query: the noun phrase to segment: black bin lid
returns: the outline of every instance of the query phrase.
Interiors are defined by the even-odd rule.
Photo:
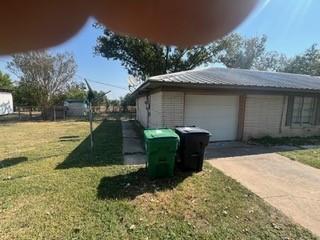
[[[202,129],[198,127],[177,127],[175,130],[183,134],[197,134],[201,133],[202,134],[206,134],[210,135],[212,134],[208,131],[204,129]]]

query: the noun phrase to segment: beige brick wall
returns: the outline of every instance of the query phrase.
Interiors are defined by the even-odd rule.
[[[184,113],[184,92],[178,92],[162,91],[150,94],[150,100],[149,121],[148,118],[148,112],[145,102],[148,98],[145,96],[137,98],[136,102],[137,106],[137,120],[145,127],[154,128],[165,127],[169,127],[169,128],[183,125]]]
[[[274,137],[278,136],[279,132],[282,109],[283,96],[267,95],[247,95],[246,101],[243,137],[245,139],[252,137],[260,137],[268,135]]]
[[[136,99],[136,107],[137,111],[136,118],[140,123],[143,127],[147,127],[147,121],[148,113],[147,111],[145,101],[146,103],[147,97],[145,96],[141,96]]]
[[[252,137],[257,137],[270,136],[274,137],[287,136],[299,136],[320,135],[320,126],[313,126],[297,127],[285,126],[287,106],[287,96],[273,95],[247,95],[246,99],[245,110],[243,134],[243,139],[246,140]],[[147,99],[146,95],[137,99],[137,120],[145,127],[155,128],[162,127],[172,127],[184,125],[184,102],[185,98],[183,92],[163,91],[150,94],[150,107],[149,122],[148,119],[148,113],[145,103]]]
[[[289,136],[304,136],[315,135],[320,134],[320,130],[319,126],[297,127],[285,126],[288,96],[270,95],[247,95],[244,124],[243,139],[246,140],[252,137],[257,137],[270,136],[274,137]]]
[[[163,99],[162,98],[163,92],[157,92],[155,93],[150,95],[150,108],[149,123],[149,127],[153,128],[157,128],[162,127],[162,103]]]
[[[163,112],[162,119],[162,126],[164,127],[168,127],[172,128],[176,126],[181,126],[185,123],[183,123],[184,117],[184,93],[182,92],[176,92],[164,91],[162,97],[162,114]]]

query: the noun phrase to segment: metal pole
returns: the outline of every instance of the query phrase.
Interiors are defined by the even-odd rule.
[[[92,118],[92,105],[90,101],[89,106],[89,113],[90,129],[90,146],[92,151],[93,149],[93,143],[94,145],[93,140],[93,133]]]

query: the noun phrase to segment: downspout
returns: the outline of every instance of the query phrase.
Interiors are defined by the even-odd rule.
[[[283,133],[282,132],[283,117],[284,113],[286,98],[286,96],[283,96],[282,107],[281,115],[279,129],[279,134]]]
[[[147,128],[149,128],[150,114],[150,103],[149,98],[150,100],[149,95],[146,95],[146,99],[145,104],[147,115]]]
[[[245,95],[240,95],[239,97],[238,114],[238,118],[237,135],[237,140],[239,141],[243,141],[244,128],[245,118],[246,106],[247,96]]]
[[[185,106],[186,92],[184,92],[183,103],[183,126],[185,126]]]

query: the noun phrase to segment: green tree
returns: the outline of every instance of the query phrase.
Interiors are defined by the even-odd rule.
[[[288,58],[283,54],[279,53],[275,51],[271,51],[273,52],[266,52],[260,56],[255,60],[253,65],[253,69],[264,71],[277,71],[275,72],[283,71],[286,66],[287,66],[288,62]]]
[[[231,34],[221,39],[204,46],[197,46],[185,49],[151,43],[146,40],[139,39],[126,36],[120,36],[105,28],[103,35],[98,37],[95,49],[95,54],[100,55],[108,59],[118,60],[128,71],[128,73],[134,77],[134,81],[130,81],[130,85],[143,81],[151,76],[193,69],[207,64],[219,62],[230,68],[256,69],[276,71],[283,67],[285,56],[272,52],[265,52],[267,37],[264,35],[260,37],[245,38],[236,33]],[[95,27],[101,27],[99,24]]]
[[[309,48],[305,51],[305,52],[290,59],[287,65],[288,66],[285,66],[283,70],[284,72],[302,74],[306,74],[310,75],[319,76],[320,74],[320,50],[319,45],[315,44],[314,44]]]
[[[219,61],[229,68],[236,68],[249,69],[253,68],[255,63],[265,52],[265,45],[268,38],[264,35],[261,37],[245,38],[240,35],[236,33],[234,33],[227,36],[222,39],[217,41],[218,44],[223,50],[219,52],[218,59]]]
[[[129,74],[139,79],[144,80],[150,76],[176,72],[186,70],[190,70],[202,65],[214,62],[216,60],[214,57],[220,50],[220,45],[214,43],[204,46],[197,46],[184,49],[171,46],[166,46],[149,42],[149,41],[141,39],[118,35],[108,29],[104,29],[104,34],[97,39],[97,44],[95,47],[95,54],[100,55],[108,59],[117,60],[126,68]],[[101,27],[101,25],[94,25],[97,27]]]
[[[120,106],[120,100],[114,99],[111,100],[109,100],[109,104],[112,108],[112,112],[113,111],[115,110],[115,106],[116,108]]]
[[[100,91],[94,91],[96,90],[93,91],[94,95],[93,105],[96,106],[101,106],[103,105],[108,106],[108,99],[105,93],[106,92]]]
[[[0,71],[0,88],[5,89],[12,90],[14,86],[13,87],[13,83],[9,75]]]
[[[87,96],[86,88],[84,83],[73,83],[69,86],[68,86],[66,91],[64,95],[64,98],[67,99],[72,99],[85,100]]]
[[[135,98],[132,94],[129,93],[127,94],[123,97],[120,98],[120,104],[123,110],[123,111],[127,111],[128,110],[128,106],[134,106],[136,105]]]
[[[13,95],[15,105],[20,106],[39,106],[39,104],[38,99],[42,96],[39,96],[40,92],[40,91],[37,85],[32,84],[25,81],[20,81],[16,87],[14,88]]]
[[[77,66],[73,57],[71,54],[67,53],[53,55],[45,51],[38,51],[34,52],[31,52],[12,55],[12,61],[8,63],[7,68],[20,79],[17,93],[22,102],[29,104],[34,104],[34,106],[40,106],[44,111],[56,101],[57,97],[67,92],[68,88],[73,82],[73,78],[75,74]]]
[[[72,99],[81,100],[85,101],[87,97],[87,92],[84,83],[79,83],[73,82],[69,84],[64,92],[59,94],[55,94],[52,98],[51,103],[55,105],[57,105],[61,104],[67,99]]]

